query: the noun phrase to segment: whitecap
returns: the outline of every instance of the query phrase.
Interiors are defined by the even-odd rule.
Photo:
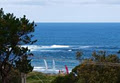
[[[71,46],[63,45],[56,45],[46,46],[34,45],[22,45],[22,47],[28,47],[28,49],[30,49],[32,51],[36,51],[44,49],[55,49],[56,47],[56,49],[59,48],[69,48]],[[51,50],[49,50],[49,51],[50,51]]]
[[[53,73],[58,74],[59,73],[59,69],[50,69],[45,69],[45,67],[34,67],[33,71],[41,72],[44,73],[48,73],[52,74]],[[67,71],[64,69],[60,69],[61,70],[65,73]],[[69,74],[72,70],[73,69],[69,69]]]
[[[63,45],[53,45],[50,47],[55,48],[69,48],[71,46]]]
[[[70,52],[73,50],[68,50]]]
[[[83,49],[86,48],[91,48],[93,46],[80,46],[79,48]]]
[[[34,67],[33,71],[35,71],[45,73],[57,73],[55,74],[59,73],[59,70],[55,69],[45,69],[45,67]]]

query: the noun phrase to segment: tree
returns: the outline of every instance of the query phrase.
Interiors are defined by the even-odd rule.
[[[80,63],[82,60],[83,52],[79,51],[76,53],[76,58]]]
[[[23,45],[28,44],[26,45],[32,44],[36,42],[36,40],[32,40],[32,37],[35,35],[32,35],[32,32],[34,32],[35,25],[36,26],[34,22],[28,22],[30,21],[26,18],[25,14],[22,18],[18,18],[13,14],[7,13],[6,15],[1,7],[0,12],[0,73],[2,78],[0,79],[2,79],[2,83],[7,83],[8,78],[7,77],[12,68],[17,68],[15,69],[21,70],[20,68],[25,66],[21,65],[20,61],[23,62],[24,62],[25,59],[22,57],[26,57],[26,61],[27,61],[28,57],[32,55],[33,55],[28,48],[29,47],[24,47],[20,46]],[[31,67],[30,66],[31,66],[29,59],[26,65],[29,65],[29,68],[26,71],[26,68],[24,72],[29,71],[29,69],[33,68]],[[20,66],[22,67],[19,67]]]
[[[96,61],[100,61],[98,62],[105,61],[106,60],[105,56],[106,58],[106,52],[105,51],[101,51],[95,52],[95,50],[92,54],[92,56],[95,62]]]
[[[93,52],[92,54],[92,58],[88,58],[83,60],[80,64],[81,65],[76,66],[72,71],[71,73],[63,77],[60,77],[62,76],[56,78],[52,83],[119,83],[120,81],[120,59],[117,55],[113,54],[108,55],[105,51],[99,51],[97,52]],[[78,56],[78,59],[76,60],[80,60],[79,57],[81,57],[81,53],[79,52],[77,52],[76,56]],[[76,73],[77,75],[77,76],[75,75]]]

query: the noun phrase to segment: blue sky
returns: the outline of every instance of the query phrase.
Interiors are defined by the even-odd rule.
[[[0,7],[3,8],[6,13],[8,12],[13,13],[18,17],[25,15],[32,21],[34,20],[36,22],[120,22],[120,0],[1,0],[0,3]]]

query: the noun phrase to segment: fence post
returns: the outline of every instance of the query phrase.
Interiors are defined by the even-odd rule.
[[[26,74],[25,73],[21,73],[21,83],[26,83]]]

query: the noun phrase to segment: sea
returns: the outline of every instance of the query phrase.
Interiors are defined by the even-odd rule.
[[[34,55],[32,58],[32,66],[34,66],[34,70],[32,71],[36,71],[46,73],[57,73],[60,71],[64,71],[65,73],[65,65],[67,65],[69,72],[76,66],[80,64],[81,63],[77,60],[76,59],[76,52],[81,51],[83,52],[83,58],[91,58],[92,56],[92,52],[95,51],[106,51],[107,54],[117,54],[117,53],[120,49],[120,23],[37,23],[37,27],[35,27],[34,38],[32,39],[36,39],[38,40],[35,44],[31,45],[24,45],[27,46],[29,48]]]

